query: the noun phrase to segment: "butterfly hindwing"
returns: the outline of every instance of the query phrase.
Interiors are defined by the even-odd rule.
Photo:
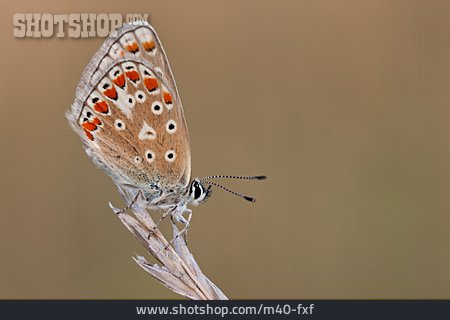
[[[152,184],[156,184],[163,188],[184,187],[190,182],[190,160],[189,137],[178,92],[167,59],[157,35],[151,26],[146,25],[127,25],[118,30],[116,37],[107,39],[85,70],[77,90],[76,98],[68,117],[76,131],[82,136],[88,154],[98,166],[104,169],[118,182],[145,188]]]

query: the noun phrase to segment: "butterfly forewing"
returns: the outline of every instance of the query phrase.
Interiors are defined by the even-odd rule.
[[[118,30],[116,37],[107,39],[85,70],[77,90],[76,98],[68,117],[76,131],[82,136],[88,154],[98,166],[104,169],[119,183],[131,185],[144,189],[152,185],[157,185],[162,188],[185,187],[190,181],[190,159],[189,138],[181,103],[168,61],[155,31],[148,25],[127,25]]]

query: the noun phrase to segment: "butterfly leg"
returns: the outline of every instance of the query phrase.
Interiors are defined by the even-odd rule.
[[[136,194],[134,198],[127,206],[122,209],[115,211],[116,214],[120,214],[124,213],[134,206],[140,197],[142,197],[142,199],[146,199],[142,190],[139,190]],[[111,204],[110,205],[111,207]]]
[[[148,240],[150,237],[158,227],[161,222],[170,214],[172,214],[172,213],[177,207],[175,206],[164,213],[161,217],[155,224],[155,225],[148,235]]]
[[[162,221],[177,208],[175,207],[174,207],[170,209],[162,215],[160,219],[155,223],[155,228],[157,228]]]
[[[192,210],[188,209],[185,209],[183,213],[170,217],[172,218],[172,222],[174,223],[178,222],[183,224],[185,226],[184,227],[180,232],[175,235],[173,239],[169,241],[169,243],[166,247],[166,248],[174,242],[178,237],[183,236],[186,242],[186,237],[188,230],[190,226],[190,222],[192,217]],[[188,214],[187,219],[182,215],[186,213]]]

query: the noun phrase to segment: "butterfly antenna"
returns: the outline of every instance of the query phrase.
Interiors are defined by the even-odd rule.
[[[265,175],[257,176],[242,176],[224,175],[211,175],[213,176],[208,176],[204,178],[201,179],[201,181],[210,180],[208,179],[223,178],[233,179],[248,180],[263,180],[267,178]]]
[[[251,202],[255,202],[256,200],[255,198],[248,196],[242,194],[229,189],[221,185],[214,182],[209,181],[205,181],[207,184],[216,186],[232,194],[245,199],[246,200]]]

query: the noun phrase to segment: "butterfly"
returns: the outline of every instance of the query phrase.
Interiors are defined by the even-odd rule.
[[[152,26],[146,22],[123,25],[113,37],[107,38],[86,67],[76,90],[75,100],[66,115],[72,127],[80,136],[87,154],[97,166],[105,171],[113,180],[122,192],[143,197],[147,208],[165,210],[163,217],[170,214],[173,221],[182,223],[186,232],[193,212],[187,205],[197,205],[206,201],[211,194],[211,186],[216,186],[253,202],[254,198],[240,194],[209,180],[216,178],[230,178],[256,180],[265,179],[265,176],[237,176],[221,175],[191,179],[191,159],[189,136],[178,90],[166,54],[156,33]]]

